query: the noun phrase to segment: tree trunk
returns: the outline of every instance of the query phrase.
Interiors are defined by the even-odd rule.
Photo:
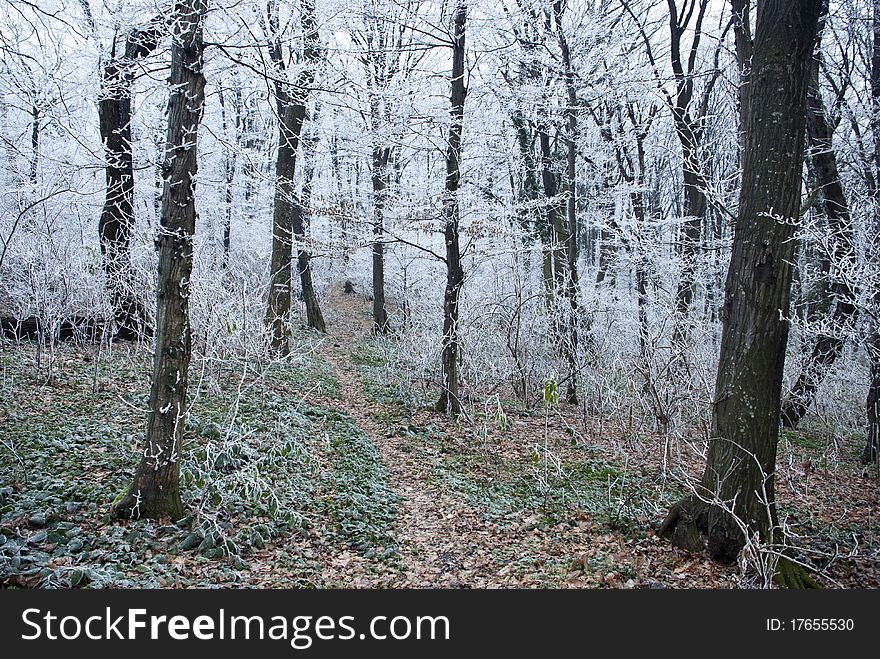
[[[546,230],[541,233],[545,238],[544,250],[545,278],[548,300],[551,305],[555,302],[557,293],[564,293],[565,283],[565,273],[567,260],[565,248],[567,235],[561,205],[558,197],[558,185],[557,176],[554,171],[550,140],[549,126],[543,122],[538,128],[538,138],[541,157],[541,178],[544,194],[547,201],[546,220]]]
[[[105,177],[106,183],[105,201],[99,222],[99,234],[104,272],[116,323],[116,337],[123,339],[135,339],[139,334],[151,332],[148,313],[133,291],[133,275],[130,254],[131,235],[134,227],[134,181],[131,124],[132,117],[131,102],[132,67],[136,59],[147,56],[157,48],[159,37],[158,28],[154,26],[144,29],[135,29],[127,36],[124,55],[119,58],[112,56],[103,69],[101,97],[98,106],[100,132],[106,157]]]
[[[880,0],[874,0],[872,20],[873,36],[871,67],[872,119],[871,125],[874,138],[873,169],[873,179],[876,183],[873,188],[873,224],[868,240],[867,259],[875,272],[880,266],[880,186]],[[866,403],[868,432],[863,457],[864,463],[877,464],[880,459],[880,401],[880,327],[876,318],[880,303],[880,292],[875,292],[871,300],[872,311],[869,328],[867,344],[867,351],[870,362],[870,385]]]
[[[648,294],[647,290],[649,261],[645,252],[646,237],[643,235],[647,226],[647,221],[644,194],[646,165],[644,143],[648,135],[648,131],[653,117],[653,112],[649,117],[646,125],[639,127],[636,123],[635,111],[631,111],[631,118],[636,134],[636,146],[637,152],[636,165],[637,169],[631,178],[636,190],[630,193],[630,197],[639,238],[636,243],[637,252],[634,256],[635,262],[635,278],[636,282],[640,356],[645,370],[646,377],[650,378],[650,367],[649,344],[650,330],[647,312],[648,300]],[[647,381],[646,386],[651,386]]]
[[[289,354],[289,327],[291,303],[291,272],[293,221],[296,194],[294,179],[297,150],[305,112],[304,105],[286,106],[279,122],[279,139],[275,173],[276,183],[273,211],[273,234],[271,258],[271,276],[266,321],[271,329],[271,348],[283,356]]]
[[[637,297],[637,304],[639,335],[639,353],[647,373],[648,373],[649,359],[648,341],[650,336],[650,330],[647,312],[648,301],[647,284],[648,279],[647,272],[648,260],[643,252],[643,247],[638,245],[639,252],[635,256],[635,277]],[[646,222],[643,195],[641,191],[630,193],[631,202],[636,223],[640,231],[644,230]]]
[[[782,423],[784,427],[795,428],[813,403],[817,391],[828,371],[842,352],[844,345],[843,332],[856,320],[857,312],[855,304],[858,294],[848,283],[846,273],[854,271],[854,250],[851,219],[847,200],[839,177],[836,154],[832,145],[833,129],[827,117],[824,103],[819,87],[819,55],[818,51],[811,65],[811,83],[808,91],[807,130],[810,148],[809,153],[817,182],[822,191],[823,207],[832,241],[833,257],[832,269],[843,270],[844,275],[831,276],[830,292],[836,297],[831,319],[833,328],[839,333],[819,333],[812,351],[782,409]]]
[[[455,12],[453,23],[451,98],[451,121],[449,129],[446,159],[447,170],[443,206],[445,222],[444,235],[446,251],[447,280],[444,295],[444,318],[441,362],[442,366],[443,385],[436,410],[458,416],[463,411],[460,398],[458,367],[460,346],[458,337],[459,299],[464,277],[461,260],[459,236],[460,213],[458,195],[461,177],[461,154],[464,106],[466,96],[465,79],[465,40],[467,7],[464,0],[459,0]]]
[[[680,252],[683,265],[676,295],[676,313],[678,317],[674,331],[674,341],[680,345],[687,341],[688,333],[685,324],[690,312],[696,288],[696,267],[700,252],[700,241],[706,209],[706,197],[701,185],[697,162],[697,145],[693,144],[693,132],[687,129],[681,129],[679,133],[683,151],[684,163],[683,169],[684,187],[684,210],[685,220]]]
[[[578,298],[579,288],[578,265],[578,231],[576,207],[576,169],[578,128],[577,123],[577,112],[578,102],[575,86],[575,80],[569,46],[562,27],[562,15],[566,5],[560,0],[556,0],[553,5],[557,35],[564,71],[564,77],[568,103],[564,113],[567,133],[566,138],[567,151],[566,156],[566,261],[565,294],[568,304],[566,312],[566,328],[564,339],[564,352],[568,368],[566,399],[571,404],[577,404],[577,361],[579,337],[578,332]]]
[[[379,334],[385,334],[388,330],[388,316],[386,306],[385,295],[384,252],[384,214],[386,202],[388,182],[387,166],[390,154],[390,147],[382,148],[374,145],[372,153],[372,169],[371,178],[373,193],[373,231],[372,264],[373,312],[374,331]]]
[[[306,0],[302,6],[303,47],[302,60],[303,68],[292,85],[276,79],[276,100],[279,110],[279,141],[276,162],[276,183],[273,216],[273,235],[271,265],[271,276],[266,318],[266,323],[271,331],[271,348],[281,355],[289,354],[289,329],[291,302],[291,274],[293,233],[297,231],[296,222],[302,233],[302,211],[297,200],[295,186],[296,157],[306,115],[307,95],[315,76],[314,68],[320,56],[318,27],[313,0]],[[308,314],[310,304],[307,300],[307,318],[310,326],[320,331],[325,331],[317,300],[313,295],[311,301],[312,315]],[[312,286],[308,253],[298,255],[298,270]],[[271,57],[279,68],[284,68],[280,43],[276,42],[270,50]]]
[[[241,89],[236,79],[234,91],[234,117],[232,125],[234,126],[234,147],[226,149],[224,166],[225,172],[225,213],[222,238],[223,256],[223,266],[228,267],[231,245],[231,229],[234,199],[233,185],[236,167],[237,151],[240,145],[241,131]],[[223,91],[222,87],[219,93],[223,134],[226,139],[230,139],[228,133],[229,123]]]
[[[325,334],[326,328],[316,291],[313,282],[311,265],[312,261],[312,254],[305,246],[308,222],[308,213],[311,203],[311,181],[314,168],[308,165],[308,155],[304,153],[303,157],[306,161],[303,178],[302,193],[299,199],[295,199],[293,213],[293,232],[298,241],[297,258],[297,266],[303,298],[306,309],[307,325]],[[305,150],[314,154],[314,145]],[[306,144],[316,141],[310,139]]]
[[[188,313],[196,215],[194,189],[197,170],[197,135],[203,109],[205,80],[203,73],[203,27],[208,5],[204,0],[182,0],[176,5],[172,36],[170,88],[166,155],[164,166],[166,177],[163,192],[161,223],[157,240],[159,256],[157,291],[156,343],[145,447],[131,486],[113,508],[118,516],[180,519],[184,515],[179,488],[179,462],[182,446],[182,435],[187,414],[188,369],[191,355],[191,332]]]
[[[866,442],[862,457],[862,461],[866,464],[877,464],[880,453],[880,333],[873,324],[865,347],[869,358],[869,387],[866,402],[867,435]]]
[[[32,120],[31,123],[31,158],[29,175],[31,183],[35,188],[38,182],[39,165],[40,143],[40,128],[41,114],[39,105],[35,101],[31,109]]]
[[[787,335],[795,225],[799,217],[807,87],[821,0],[804,0],[795,4],[782,0],[765,0],[758,2],[758,20],[747,96],[761,101],[746,104],[743,173],[731,260],[725,288],[725,310],[707,464],[697,493],[672,507],[659,532],[681,548],[701,549],[704,534],[712,559],[731,564],[754,533],[766,544],[781,539],[777,536],[774,479],[780,415],[780,400]],[[739,524],[747,525],[749,537],[744,534]]]

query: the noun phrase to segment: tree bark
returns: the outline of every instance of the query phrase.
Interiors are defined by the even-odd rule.
[[[180,519],[184,515],[179,488],[179,462],[182,446],[182,435],[187,412],[188,369],[191,355],[191,330],[189,322],[189,301],[196,217],[195,198],[195,177],[198,167],[197,154],[198,130],[203,111],[205,79],[203,73],[203,25],[207,10],[206,0],[180,0],[175,7],[175,19],[172,29],[171,67],[166,158],[163,168],[166,176],[163,191],[161,223],[157,240],[159,256],[157,295],[156,343],[147,430],[142,458],[129,489],[113,507],[118,516]]]
[[[373,231],[372,264],[373,312],[373,330],[380,335],[388,332],[388,317],[385,299],[384,246],[384,215],[386,203],[388,183],[388,174],[387,170],[390,153],[390,148],[374,145],[372,152],[372,169],[371,178],[373,193]]]
[[[574,72],[569,46],[562,25],[562,15],[566,5],[560,0],[556,0],[553,5],[553,9],[557,35],[563,67],[567,104],[564,113],[566,123],[566,228],[565,240],[566,254],[565,293],[568,308],[565,312],[564,353],[568,367],[566,401],[572,404],[577,404],[577,360],[579,339],[578,332],[578,295],[579,291],[578,258],[579,253],[576,202],[576,182],[577,138],[578,134],[577,115],[578,101],[576,92]]]
[[[270,343],[273,350],[282,355],[289,355],[289,332],[291,296],[292,243],[294,234],[302,235],[302,210],[296,196],[295,179],[297,153],[304,123],[309,90],[314,81],[316,64],[321,56],[314,0],[303,0],[301,21],[303,33],[302,69],[293,85],[277,80],[275,84],[277,105],[279,110],[279,141],[276,162],[276,183],[273,216],[273,235],[271,265],[271,277],[266,318],[266,322],[271,331]],[[310,254],[301,249],[298,254],[298,271],[311,290],[311,299],[306,300],[308,325],[319,331],[325,332],[323,318],[311,283]],[[284,69],[280,41],[275,40],[269,54],[277,67]],[[303,292],[305,298],[307,293],[305,286]]]
[[[132,117],[131,102],[132,68],[137,59],[147,56],[157,48],[160,37],[159,27],[154,25],[143,29],[132,30],[127,36],[123,55],[117,58],[114,52],[103,68],[101,97],[98,106],[100,132],[106,159],[105,175],[106,183],[105,201],[99,222],[99,233],[103,267],[116,325],[116,337],[123,339],[135,339],[141,334],[150,332],[149,315],[133,291],[133,275],[130,254],[131,235],[134,227],[134,181],[131,124]]]
[[[241,88],[235,76],[233,106],[233,120],[229,122],[223,89],[219,90],[219,101],[221,109],[222,126],[224,137],[229,140],[228,130],[231,123],[234,128],[234,147],[226,149],[224,166],[225,172],[225,213],[222,238],[223,258],[223,266],[227,267],[229,262],[231,246],[231,229],[234,200],[234,192],[233,185],[236,168],[237,151],[240,145],[242,120],[242,109]]]
[[[774,477],[780,416],[780,400],[787,335],[795,226],[800,214],[800,196],[809,67],[815,43],[821,0],[804,0],[795,4],[782,0],[764,0],[758,3],[758,17],[747,97],[761,100],[745,107],[743,175],[731,259],[725,290],[725,309],[707,465],[695,494],[672,507],[659,532],[681,548],[700,549],[704,535],[711,558],[731,564],[753,533],[767,544],[777,541]],[[748,539],[739,524],[747,525]]]
[[[312,276],[312,256],[310,250],[305,247],[305,242],[309,221],[309,211],[311,204],[312,179],[314,171],[313,161],[308,158],[314,155],[317,136],[314,132],[311,139],[305,140],[305,147],[303,157],[305,162],[301,195],[295,202],[293,221],[293,232],[298,241],[297,256],[297,270],[299,275],[303,299],[306,310],[307,325],[323,333],[327,331],[320,307]]]
[[[874,138],[873,167],[873,220],[870,234],[868,238],[867,258],[873,269],[880,268],[880,187],[880,0],[873,0],[872,26],[873,38],[871,59],[872,131]],[[880,290],[872,295],[871,304],[872,309],[866,346],[870,364],[870,385],[866,401],[867,431],[866,443],[863,455],[863,462],[876,465],[880,459],[880,326],[877,319],[877,311],[880,307]]]
[[[565,285],[565,273],[567,260],[565,248],[566,242],[566,232],[562,207],[558,198],[558,179],[553,167],[553,156],[551,149],[549,127],[545,121],[538,128],[538,139],[541,158],[541,178],[544,195],[547,201],[546,220],[546,229],[543,233],[546,237],[544,248],[544,275],[548,300],[551,306],[555,303],[558,293],[564,293]]]
[[[683,264],[681,275],[676,294],[676,311],[678,318],[674,328],[675,342],[680,345],[687,340],[688,333],[683,323],[689,315],[696,288],[696,267],[698,258],[704,218],[706,211],[706,198],[702,187],[697,155],[699,146],[694,143],[695,138],[692,131],[684,126],[680,126],[678,132],[683,151],[684,207],[685,219],[680,254]]]
[[[465,43],[467,6],[464,0],[458,0],[453,20],[451,98],[450,121],[446,158],[447,168],[443,209],[445,221],[444,232],[446,251],[447,280],[444,295],[444,317],[441,361],[443,384],[437,406],[438,411],[458,416],[462,411],[459,389],[458,367],[460,346],[458,333],[459,299],[464,277],[461,259],[459,235],[460,213],[458,195],[461,178],[461,155],[464,107],[466,96],[465,75]]]

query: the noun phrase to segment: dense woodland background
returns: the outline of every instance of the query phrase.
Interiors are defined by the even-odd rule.
[[[877,528],[880,418],[880,334],[877,322],[880,256],[880,3],[870,0],[718,0],[265,0],[119,0],[0,0],[0,360],[0,582],[7,586],[604,586],[608,587],[877,586],[880,572]]]

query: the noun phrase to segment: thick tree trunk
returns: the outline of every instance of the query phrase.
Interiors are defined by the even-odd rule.
[[[133,291],[134,276],[130,259],[130,243],[135,220],[134,213],[134,181],[131,124],[132,117],[131,102],[132,67],[136,59],[149,55],[158,45],[159,33],[156,27],[134,30],[127,36],[124,55],[118,58],[113,55],[104,67],[102,78],[102,95],[98,105],[99,125],[106,161],[105,173],[106,183],[105,201],[99,222],[99,233],[105,276],[116,323],[116,337],[124,339],[133,339],[144,333],[150,332],[149,315]]]
[[[731,564],[752,534],[758,534],[762,542],[773,543],[777,538],[774,478],[780,415],[780,400],[787,335],[795,224],[799,217],[807,87],[821,0],[805,0],[794,4],[783,0],[764,0],[758,4],[758,17],[748,95],[761,101],[747,104],[745,115],[743,177],[730,266],[725,289],[725,311],[707,465],[696,494],[674,506],[659,531],[676,545],[691,549],[702,548],[702,535],[706,536],[709,554],[716,560]],[[748,538],[740,524],[747,526]]]
[[[647,283],[647,259],[641,251],[635,255],[635,278],[637,297],[637,307],[639,334],[639,352],[647,374],[647,367],[649,363],[649,356],[648,345],[650,333],[647,311],[648,302]],[[641,191],[630,194],[636,225],[641,228],[645,226],[645,213],[643,197]]]
[[[521,212],[521,223],[524,229],[531,227],[531,208],[540,195],[536,173],[536,166],[532,144],[532,136],[523,116],[521,109],[517,108],[510,115],[515,132],[518,149],[523,162],[523,182],[518,194],[518,202],[523,205]]]
[[[852,238],[852,227],[848,203],[839,177],[836,154],[832,142],[833,132],[819,87],[819,56],[818,51],[811,65],[811,83],[808,91],[807,130],[810,148],[809,152],[817,183],[822,190],[823,208],[832,242],[834,269],[853,272],[854,246]],[[831,321],[836,333],[820,333],[806,362],[782,409],[782,423],[784,427],[795,428],[813,403],[817,391],[828,371],[842,352],[844,345],[842,335],[857,317],[856,301],[858,294],[850,285],[847,275],[831,276],[830,291],[835,298]]]
[[[159,255],[157,302],[156,346],[145,445],[140,463],[128,491],[113,507],[117,515],[128,517],[169,517],[174,520],[184,516],[179,487],[179,468],[184,424],[187,413],[188,370],[191,353],[191,331],[189,323],[189,301],[196,213],[194,192],[197,169],[197,135],[203,109],[205,80],[203,73],[203,23],[208,9],[205,0],[181,0],[175,7],[175,20],[173,24],[167,142],[161,224],[157,240]]]
[[[459,310],[459,299],[464,277],[461,259],[459,236],[460,213],[458,195],[461,177],[461,154],[464,108],[466,93],[464,76],[465,72],[465,40],[467,7],[464,0],[458,0],[453,21],[451,100],[451,121],[449,129],[446,159],[447,170],[443,206],[445,222],[444,235],[446,251],[447,280],[444,295],[444,313],[442,351],[441,357],[443,384],[436,410],[458,416],[463,411],[460,397],[458,367],[460,346],[458,332]]]
[[[568,250],[569,236],[565,206],[558,197],[558,180],[555,172],[548,125],[542,122],[538,129],[538,139],[541,158],[541,179],[544,195],[547,201],[546,216],[546,224],[540,232],[543,240],[543,266],[542,270],[545,288],[545,299],[549,314],[557,354],[566,360],[570,372],[567,395],[576,400],[574,377],[576,370],[576,344],[572,343],[570,329],[568,325],[572,302],[576,305],[576,297],[569,283],[568,268],[570,256]]]

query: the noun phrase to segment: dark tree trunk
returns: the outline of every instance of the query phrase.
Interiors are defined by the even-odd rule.
[[[855,304],[858,294],[850,285],[845,273],[853,271],[854,247],[852,237],[852,226],[848,204],[839,176],[836,156],[832,142],[833,132],[819,87],[819,55],[818,51],[811,65],[811,83],[808,91],[807,130],[810,148],[809,153],[817,183],[822,190],[823,208],[832,242],[834,268],[845,271],[843,275],[831,276],[830,291],[835,298],[831,321],[835,333],[820,333],[806,362],[782,409],[782,423],[784,427],[795,428],[813,403],[817,391],[826,374],[844,349],[843,333],[855,320],[857,313]]]
[[[511,118],[516,135],[517,146],[523,162],[523,178],[522,185],[518,193],[518,202],[523,205],[521,212],[521,223],[524,229],[531,228],[531,206],[539,197],[539,189],[536,173],[536,165],[533,151],[531,131],[527,126],[521,110],[517,107],[512,114]]]
[[[301,198],[295,200],[293,220],[293,232],[298,241],[297,258],[297,269],[300,279],[301,288],[306,311],[307,325],[312,328],[324,333],[326,329],[325,323],[320,307],[312,276],[312,253],[304,246],[309,222],[308,215],[311,202],[311,181],[313,173],[313,167],[308,165],[308,153],[302,156],[306,161],[303,178]],[[305,150],[314,154],[314,145]]]
[[[647,378],[650,371],[648,345],[650,330],[647,313],[648,299],[647,285],[648,281],[647,269],[649,264],[645,251],[645,233],[647,222],[644,195],[646,164],[644,144],[654,115],[652,109],[643,125],[638,125],[634,109],[630,105],[630,118],[636,133],[636,171],[629,178],[636,188],[630,197],[638,233],[641,237],[636,246],[638,251],[635,255],[635,278],[636,282],[640,353]]]
[[[637,297],[637,305],[639,336],[639,352],[647,376],[649,364],[649,344],[650,330],[647,313],[648,299],[647,285],[648,279],[647,270],[648,260],[643,252],[644,247],[639,245],[639,252],[635,256],[635,278]],[[630,194],[631,202],[637,227],[643,232],[646,225],[646,217],[643,197],[643,193],[639,190]]]
[[[157,240],[159,256],[157,296],[156,346],[144,452],[128,492],[113,506],[118,516],[180,519],[184,515],[179,488],[179,468],[184,425],[187,414],[188,369],[191,355],[191,331],[188,314],[196,214],[194,189],[197,170],[197,135],[203,109],[205,80],[203,73],[203,26],[208,4],[203,0],[182,0],[176,4],[172,36],[171,67],[167,141],[164,169],[166,176],[163,194],[161,224]]]
[[[867,257],[873,269],[880,267],[880,191],[880,0],[873,0],[873,37],[871,65],[872,119],[872,131],[874,138],[873,167],[873,222],[868,241]],[[868,430],[863,457],[864,463],[877,464],[880,459],[880,326],[876,317],[880,304],[880,292],[875,292],[871,301],[873,312],[870,322],[867,343],[867,351],[870,362],[870,385],[866,401],[867,423]]]
[[[678,318],[674,331],[676,343],[681,344],[687,340],[688,334],[684,321],[689,315],[696,288],[696,268],[700,253],[700,242],[706,210],[706,197],[702,187],[698,161],[698,146],[693,131],[683,125],[677,128],[682,147],[684,162],[683,168],[684,188],[684,214],[686,218],[683,228],[680,252],[683,266],[676,294],[676,311]]]
[[[565,85],[568,103],[564,113],[566,121],[566,221],[565,226],[566,256],[565,294],[569,308],[565,311],[564,353],[568,367],[566,401],[572,404],[577,404],[577,359],[579,339],[578,332],[578,295],[579,291],[578,258],[579,253],[576,196],[576,179],[577,139],[578,132],[577,117],[578,101],[575,86],[575,78],[569,46],[562,27],[562,15],[566,5],[560,0],[556,0],[553,5],[557,36],[564,70]]]
[[[378,334],[386,334],[389,330],[385,291],[385,215],[392,178],[391,165],[395,147],[390,142],[388,131],[393,129],[391,101],[386,93],[399,69],[405,30],[405,26],[365,16],[364,30],[355,34],[356,40],[367,51],[361,60],[364,66],[369,106],[369,126],[371,137],[372,232],[372,291],[373,331]],[[399,184],[399,177],[394,181]]]
[[[873,326],[865,346],[870,365],[869,372],[869,387],[866,402],[867,436],[866,442],[862,457],[862,461],[866,464],[877,464],[880,453],[880,333]]]
[[[446,159],[447,168],[443,209],[445,222],[444,235],[446,251],[447,280],[444,295],[444,315],[442,349],[441,357],[443,384],[436,410],[458,416],[463,411],[460,399],[458,367],[460,346],[458,333],[459,299],[464,277],[461,259],[459,236],[460,213],[458,195],[461,177],[461,154],[464,108],[466,94],[465,79],[465,40],[467,7],[464,0],[458,0],[453,21],[452,65],[450,122]]]
[[[286,356],[289,352],[289,329],[291,302],[291,270],[294,208],[296,204],[296,194],[294,181],[296,157],[305,111],[304,105],[286,106],[279,123],[279,139],[275,173],[276,183],[273,213],[273,234],[271,258],[271,275],[266,322],[271,329],[271,347],[277,352]]]
[[[714,560],[733,563],[747,539],[738,523],[743,523],[765,543],[777,541],[774,478],[779,427],[782,378],[788,331],[787,316],[789,307],[795,225],[799,216],[807,87],[821,0],[804,0],[795,4],[782,0],[765,0],[758,2],[758,17],[748,95],[761,101],[746,105],[742,184],[731,259],[725,290],[725,311],[707,465],[696,494],[674,505],[659,531],[679,547],[702,549],[702,535],[706,536],[709,553]],[[770,212],[786,220],[780,222],[766,216]]]
[[[39,154],[40,154],[40,128],[41,114],[39,105],[34,103],[31,110],[32,119],[31,144],[30,180],[32,185],[36,186],[38,182]]]
[[[551,307],[555,302],[557,293],[563,293],[565,285],[565,273],[567,260],[565,248],[566,236],[562,207],[558,198],[558,185],[557,176],[554,170],[550,139],[549,126],[543,122],[538,128],[538,137],[541,159],[541,178],[544,195],[547,201],[546,220],[546,228],[540,233],[544,238],[544,277],[548,303]]]
[[[242,116],[241,118],[241,89],[236,82],[234,93],[233,121],[234,133],[233,137],[234,147],[226,149],[224,166],[225,172],[225,213],[222,238],[223,256],[223,267],[228,266],[231,246],[231,228],[233,211],[234,195],[233,185],[236,168],[237,151],[240,144]],[[223,133],[228,141],[229,120],[223,90],[221,89],[219,95]]]
[[[386,203],[388,183],[388,162],[390,154],[390,147],[380,147],[374,145],[372,153],[372,169],[371,178],[373,193],[373,229],[372,262],[373,314],[374,331],[379,334],[385,334],[388,330],[388,316],[386,307],[385,296],[384,251],[384,215]]]
[[[130,257],[130,245],[134,222],[134,181],[131,126],[132,113],[131,106],[132,67],[137,59],[148,55],[156,49],[160,35],[157,26],[134,30],[127,36],[124,54],[118,58],[114,54],[104,67],[102,81],[102,95],[98,106],[100,131],[107,163],[105,169],[106,187],[105,200],[99,223],[99,234],[105,275],[116,322],[116,337],[124,339],[135,339],[139,334],[151,331],[148,314],[132,289],[134,277]]]
[[[313,0],[305,0],[301,19],[304,43],[302,57],[303,68],[293,85],[276,80],[276,100],[279,110],[279,142],[276,163],[276,182],[273,217],[273,235],[271,265],[271,276],[266,319],[267,326],[271,329],[271,348],[282,355],[289,354],[289,331],[291,300],[292,243],[294,233],[302,234],[302,211],[296,195],[295,178],[297,152],[306,115],[307,94],[315,78],[315,66],[320,56],[318,27]],[[298,258],[298,270],[311,291],[311,300],[307,299],[307,320],[310,326],[320,331],[326,331],[311,281],[310,254],[301,249]],[[278,67],[283,68],[280,42],[275,42],[269,54]],[[304,289],[304,299],[308,292]]]

